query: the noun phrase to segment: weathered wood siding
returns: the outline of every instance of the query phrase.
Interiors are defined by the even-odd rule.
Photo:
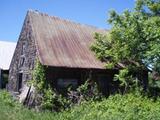
[[[114,92],[118,89],[118,85],[117,82],[113,81],[114,74],[118,71],[113,70],[109,70],[91,69],[85,69],[69,68],[47,67],[46,73],[46,77],[49,84],[58,90],[59,90],[59,86],[58,88],[57,83],[58,79],[68,79],[66,80],[73,79],[77,79],[78,81],[78,85],[80,85],[84,83],[84,82],[90,78],[92,80],[98,83],[100,91],[105,95],[109,95],[109,94]]]

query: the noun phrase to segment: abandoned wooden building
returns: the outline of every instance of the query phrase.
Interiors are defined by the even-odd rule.
[[[92,79],[96,80],[99,85],[101,90],[104,94],[108,94],[113,91],[115,87],[112,86],[114,81],[112,79],[116,71],[112,69],[105,69],[104,64],[96,58],[94,53],[90,50],[90,46],[94,39],[94,33],[97,32],[104,33],[108,31],[94,27],[73,22],[56,17],[50,16],[46,14],[35,11],[28,11],[24,22],[14,54],[10,67],[9,75],[9,79],[8,90],[14,92],[18,92],[24,96],[28,93],[27,81],[32,79],[32,74],[31,72],[34,68],[36,59],[38,59],[42,65],[47,66],[46,78],[54,87],[58,89],[62,89],[71,84],[76,87],[85,81],[88,77],[92,76]]]
[[[3,88],[7,87],[6,86],[7,81],[8,83],[9,68],[11,61],[16,45],[16,43],[3,41],[0,41],[0,89]]]

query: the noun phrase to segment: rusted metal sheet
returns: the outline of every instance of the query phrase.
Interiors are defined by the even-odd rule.
[[[38,50],[38,54],[40,61],[43,65],[59,67],[79,68],[100,69],[104,69],[104,67],[103,63],[96,59],[95,55],[94,54],[89,48],[94,39],[94,33],[97,32],[106,32],[105,30],[99,29],[95,27],[84,25],[55,17],[49,16],[45,14],[33,11],[28,11],[28,16],[30,17],[33,34],[35,38],[36,46]]]

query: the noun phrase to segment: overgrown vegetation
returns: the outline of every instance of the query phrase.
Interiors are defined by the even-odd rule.
[[[160,116],[160,100],[154,101],[145,97],[143,97],[138,94],[134,94],[134,93],[130,94],[120,95],[118,94],[110,97],[99,102],[97,101],[92,101],[84,102],[80,105],[78,106],[74,106],[72,109],[63,111],[63,112],[58,113],[46,111],[44,112],[37,112],[33,110],[25,108],[25,107],[20,105],[14,101],[8,93],[4,91],[0,91],[0,120],[96,120],[126,120],[149,120],[147,119],[159,120]]]
[[[68,97],[71,105],[73,105],[73,106],[78,104],[79,105],[84,102],[87,101],[100,101],[102,98],[102,94],[99,92],[97,84],[95,82],[88,80],[83,84],[81,85],[74,91],[70,90],[68,90]]]
[[[69,105],[69,101],[64,97],[61,94],[57,93],[57,91],[52,87],[50,85],[46,79],[45,73],[46,67],[42,65],[41,64],[37,59],[35,67],[33,71],[33,80],[30,81],[30,84],[34,86],[35,90],[35,96],[34,100],[35,102],[35,106],[39,108],[41,110],[60,111],[63,110]]]
[[[50,86],[50,84],[46,79],[45,72],[47,68],[44,66],[37,60],[36,65],[33,71],[33,80],[30,81],[29,84],[34,86],[35,90],[35,95],[34,99],[35,103],[34,102],[35,106],[36,107],[40,110],[44,110],[57,111],[57,112],[62,111],[71,107],[77,104],[79,105],[80,104],[85,101],[95,100],[100,100],[102,96],[99,92],[98,89],[97,85],[95,82],[88,80],[83,84],[80,86],[75,90],[71,90],[69,86],[68,91],[64,91],[67,93],[67,96],[64,96],[54,88]]]

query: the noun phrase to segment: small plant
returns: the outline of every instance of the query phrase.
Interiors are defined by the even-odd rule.
[[[119,73],[117,74],[115,74],[114,79],[114,81],[118,81],[119,82],[119,86],[121,93],[125,94],[123,93],[134,92],[140,92],[138,93],[142,92],[142,87],[140,86],[140,82],[138,81],[141,81],[136,78],[138,77],[133,77],[129,72],[128,68],[123,69],[119,70]]]
[[[38,92],[42,92],[45,90],[43,89],[47,87],[45,74],[45,70],[46,68],[42,65],[41,64],[38,60],[36,60],[36,64],[32,74],[33,74],[32,77],[33,75],[33,80],[30,81],[31,83],[35,88]]]
[[[11,107],[15,107],[16,106],[16,102],[11,95],[11,93],[10,95],[7,91],[3,90],[0,90],[0,100],[3,100],[5,104]]]
[[[100,100],[102,98],[102,94],[99,92],[98,87],[96,83],[90,80],[87,80],[87,81],[76,89],[76,91],[69,91],[68,95],[71,101],[75,104],[79,104],[85,101],[90,101],[94,100],[92,101]]]

